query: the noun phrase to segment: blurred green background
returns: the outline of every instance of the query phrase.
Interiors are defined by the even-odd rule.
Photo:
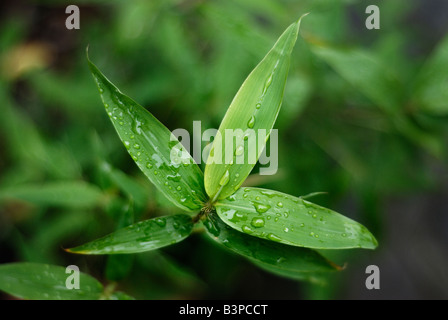
[[[217,298],[322,299],[448,299],[448,172],[447,168],[448,114],[448,2],[441,0],[336,1],[332,0],[189,0],[75,1],[53,0],[17,1],[5,0],[0,6],[0,262],[27,261],[63,265],[74,264],[106,284],[116,281],[117,288],[139,299],[213,299]],[[147,108],[170,129],[185,128],[191,131],[193,119],[202,121],[202,129],[217,128],[234,95],[245,78],[287,26],[306,12],[311,12],[302,22],[301,34],[294,50],[282,109],[276,124],[279,134],[279,172],[274,176],[251,176],[246,182],[299,196],[318,191],[329,192],[312,200],[317,203],[329,207],[366,225],[376,236],[381,246],[375,251],[351,250],[322,252],[347,268],[343,271],[329,276],[325,285],[296,282],[266,273],[240,257],[228,253],[198,233],[181,243],[162,250],[129,256],[81,256],[69,254],[62,250],[97,238],[134,221],[177,212],[146,179],[126,152],[105,113],[85,59],[86,46],[92,60],[122,91]],[[381,289],[368,291],[365,286],[365,267],[378,264],[381,272]],[[81,30],[67,30],[65,8],[70,4],[78,4],[81,14]],[[381,30],[366,30],[366,6],[377,4],[381,11]]]

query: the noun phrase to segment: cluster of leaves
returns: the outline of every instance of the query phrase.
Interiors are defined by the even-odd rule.
[[[431,168],[438,168],[446,155],[447,113],[445,76],[448,64],[445,58],[447,41],[440,32],[427,29],[423,23],[417,28],[409,25],[409,15],[418,16],[426,12],[403,0],[377,3],[381,9],[381,31],[367,31],[363,25],[365,1],[327,0],[291,1],[257,0],[198,2],[181,2],[174,0],[112,2],[106,6],[94,0],[88,0],[89,6],[81,6],[83,30],[57,36],[47,21],[65,9],[53,4],[54,10],[16,10],[13,19],[1,18],[0,39],[2,69],[0,87],[1,107],[0,128],[2,137],[0,195],[0,245],[2,262],[27,261],[63,265],[86,265],[82,256],[61,254],[60,246],[69,247],[143,219],[178,213],[178,209],[144,178],[120,148],[120,143],[98,104],[98,99],[85,64],[84,49],[88,43],[93,44],[100,63],[116,79],[124,79],[122,89],[138,101],[151,106],[151,112],[169,128],[188,127],[193,119],[201,119],[204,127],[217,127],[232,95],[250,70],[267,50],[281,29],[300,12],[311,12],[301,32],[304,39],[292,53],[291,65],[282,108],[275,125],[280,129],[280,173],[272,180],[250,175],[245,183],[297,195],[319,190],[328,191],[328,195],[319,199],[323,205],[340,209],[369,226],[380,239],[385,222],[384,205],[390,197],[441,189],[442,175],[434,174]],[[230,297],[238,290],[241,276],[251,267],[195,235],[179,245],[137,255],[113,255],[104,260],[90,260],[83,270],[111,281],[122,280],[121,284],[137,297],[162,298],[177,296]],[[217,217],[218,213],[209,216],[222,225],[220,237],[228,232],[260,243],[257,237],[248,237]],[[360,256],[359,251],[331,250],[332,259],[340,263]],[[28,12],[46,13],[41,19],[29,19]],[[278,293],[271,282],[268,290],[260,290],[266,295]],[[279,290],[285,294],[285,283],[276,278]],[[324,288],[321,292],[325,297],[338,293]],[[268,277],[264,274],[257,282],[260,287]],[[301,286],[303,295],[310,296],[307,287]],[[350,271],[336,275],[350,278]],[[27,274],[42,274],[37,268]],[[240,253],[250,255],[243,246]],[[89,133],[92,127],[100,134]],[[258,263],[267,270],[270,266]],[[256,268],[248,274],[257,274]]]
[[[183,240],[193,231],[195,222],[202,221],[214,238],[231,249],[240,252],[242,236],[233,236],[231,230],[225,230],[226,236],[221,235],[221,230],[229,226],[235,230],[247,234],[250,240],[245,240],[250,257],[284,273],[283,264],[289,264],[286,269],[294,273],[314,272],[324,259],[309,250],[302,251],[276,244],[266,245],[269,252],[278,252],[273,257],[262,250],[263,246],[250,238],[254,236],[268,241],[295,246],[321,249],[376,248],[376,240],[364,227],[348,218],[303,199],[266,189],[240,187],[255,165],[248,162],[237,162],[238,150],[247,155],[253,148],[248,144],[261,142],[245,139],[245,133],[237,137],[232,150],[225,150],[223,139],[217,139],[213,142],[207,162],[204,175],[179,142],[174,140],[170,131],[145,109],[121,92],[89,61],[90,68],[99,90],[105,108],[127,150],[142,171],[167,198],[184,211],[193,212],[193,216],[182,214],[160,217],[139,222],[100,239],[68,250],[73,253],[94,254],[117,254],[141,252],[160,248]],[[247,78],[233,100],[219,128],[219,134],[224,137],[226,129],[239,130],[244,133],[247,129],[271,131],[280,108],[289,67],[290,56],[299,32],[300,19],[286,30],[273,47]],[[223,158],[227,152],[234,156],[227,164],[221,159],[217,162],[215,150],[224,150],[219,153]],[[185,161],[174,162],[173,153]],[[312,264],[311,256],[316,256],[316,269]]]

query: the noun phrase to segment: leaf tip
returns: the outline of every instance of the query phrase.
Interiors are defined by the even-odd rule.
[[[62,249],[63,250],[68,253],[77,254],[84,254],[86,253],[82,251],[78,251],[77,248],[78,247],[70,248],[65,248],[61,247]]]

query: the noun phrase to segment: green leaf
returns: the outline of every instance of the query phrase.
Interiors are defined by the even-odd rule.
[[[287,278],[300,281],[307,281],[312,283],[321,285],[326,283],[325,276],[324,278],[325,273],[319,272],[304,272],[292,270],[285,270],[268,264],[262,263],[255,261],[251,261],[256,265],[262,269],[270,273],[274,274],[278,276]]]
[[[79,275],[79,289],[68,289],[66,286],[67,279],[73,272],[66,273],[66,268],[52,265],[33,263],[10,263],[0,265],[0,290],[4,291],[9,294],[24,299],[49,300],[96,300],[100,298],[104,287],[97,280],[90,276],[81,272]]]
[[[190,216],[183,214],[176,215],[160,217],[148,220],[142,221],[114,232],[106,236],[75,248],[67,249],[68,252],[82,254],[124,254],[144,252],[157,249],[180,242],[191,234],[194,224]]]
[[[360,49],[354,48],[339,48],[328,45],[310,38],[311,49],[314,54],[327,63],[344,79],[370,99],[382,109],[388,112],[396,112],[401,104],[400,95],[402,91],[402,87],[396,76],[377,57],[370,53]]]
[[[96,82],[105,108],[120,138],[123,142],[129,153],[138,166],[154,185],[171,201],[179,207],[188,211],[193,211],[201,208],[206,198],[203,185],[203,173],[188,153],[170,131],[149,112],[123,93],[108,80],[87,57],[91,72]]]
[[[143,208],[146,204],[148,200],[148,195],[146,189],[133,179],[129,176],[123,172],[117,169],[112,167],[109,163],[104,161],[101,165],[101,170],[108,175],[111,181],[123,191],[126,195],[134,200],[137,208]]]
[[[256,263],[265,265],[271,269],[286,273],[317,272],[325,272],[341,269],[315,251],[310,249],[284,245],[282,244],[262,239],[258,239],[234,230],[227,225],[215,214],[211,212],[203,222],[210,237],[230,250],[247,258],[251,261]]]
[[[248,176],[258,159],[262,151],[279,112],[281,105],[288,72],[291,53],[297,38],[301,19],[290,25],[277,41],[273,47],[263,59],[248,76],[238,91],[221,123],[208,158],[205,170],[205,190],[212,200],[224,198],[234,193]],[[226,138],[226,132],[231,129],[234,136]],[[259,133],[263,135],[263,129],[266,136],[255,138]],[[246,139],[244,134],[256,133]]]
[[[113,281],[118,281],[123,279],[128,276],[132,268],[134,260],[134,255],[123,255],[118,254],[114,255],[109,255],[107,259],[105,271],[106,278]],[[134,222],[134,204],[131,199],[123,208],[122,210],[117,229],[123,228],[133,224]]]
[[[82,208],[93,207],[101,200],[102,194],[100,189],[93,185],[80,181],[62,181],[58,182],[49,182],[42,184],[33,184],[14,186],[6,189],[0,190],[0,199],[20,199],[40,205],[62,206]]]
[[[442,155],[444,146],[440,139],[422,130],[411,121],[403,112],[403,85],[398,79],[397,75],[382,61],[375,55],[367,51],[355,48],[339,48],[328,45],[313,39],[309,39],[313,53],[327,63],[344,79],[360,92],[370,99],[380,109],[387,114],[389,119],[400,133],[426,149],[434,155],[438,157]]]
[[[414,97],[415,103],[419,104],[421,108],[429,112],[440,115],[448,115],[448,35],[438,46],[433,54],[428,59],[416,79],[416,84],[414,92]]]
[[[296,197],[271,190],[255,188],[244,188],[227,198],[216,203],[216,209],[219,216],[224,222],[236,230],[261,238],[296,246],[320,249],[336,249],[359,248],[374,249],[377,245],[377,241],[365,227],[356,222],[333,211]]]

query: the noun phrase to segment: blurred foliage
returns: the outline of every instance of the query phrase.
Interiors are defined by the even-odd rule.
[[[0,262],[24,261],[63,265],[73,264],[106,284],[117,280],[119,289],[137,298],[256,298],[337,297],[351,271],[350,267],[328,280],[330,285],[316,287],[278,278],[219,248],[199,233],[180,244],[159,251],[139,254],[134,257],[86,257],[67,254],[61,249],[89,241],[138,220],[178,212],[149,182],[127,154],[103,109],[85,59],[85,49],[89,44],[91,57],[125,93],[147,108],[170,129],[183,128],[191,130],[193,120],[202,120],[202,129],[217,128],[235,93],[247,75],[267,51],[284,28],[307,11],[311,13],[302,23],[301,34],[294,50],[282,109],[276,126],[279,130],[279,173],[273,177],[252,176],[247,181],[254,185],[270,188],[298,196],[317,191],[329,192],[314,201],[343,213],[366,225],[377,237],[381,246],[384,223],[384,203],[397,195],[412,196],[420,192],[436,192],[447,176],[437,174],[446,164],[448,101],[448,35],[446,26],[437,28],[419,16],[432,3],[405,0],[370,1],[381,8],[381,29],[368,31],[364,26],[366,2],[353,0],[231,0],[201,1],[161,0],[103,1],[97,0],[69,1],[36,0],[30,3],[23,1],[5,1],[0,6],[0,111]],[[81,30],[65,29],[65,6],[78,3],[81,13]],[[340,264],[359,261],[359,251],[322,252]],[[365,258],[374,253],[362,253]]]

